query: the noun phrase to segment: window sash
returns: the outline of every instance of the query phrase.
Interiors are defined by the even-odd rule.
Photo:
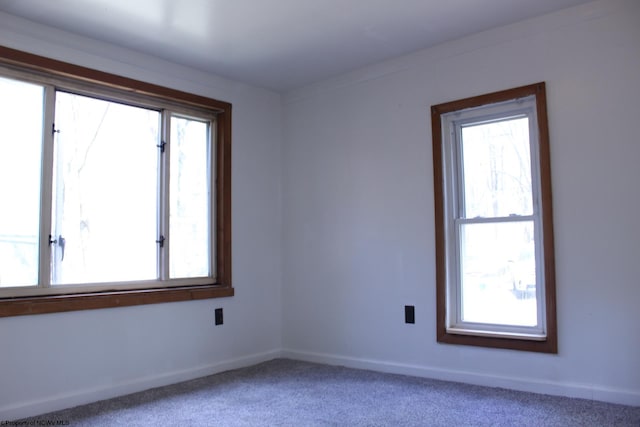
[[[536,236],[540,234],[539,219],[533,216],[515,218],[507,217],[504,221],[496,218],[461,220],[455,221],[454,230],[453,256],[449,259],[452,276],[449,285],[449,306],[447,331],[451,333],[502,337],[511,335],[520,339],[541,340],[546,337],[546,332],[544,294],[544,267],[540,260],[541,246],[534,237],[536,288],[535,292],[536,302],[536,324],[532,326],[523,326],[505,323],[489,323],[463,320],[462,316],[463,310],[462,283],[462,241],[461,232],[462,226],[470,224],[494,224],[501,225],[513,223],[531,222]]]
[[[172,165],[175,159],[173,155],[178,147],[177,142],[172,141],[172,127],[174,120],[185,120],[200,123],[206,125],[205,170],[205,182],[207,195],[206,210],[206,225],[205,242],[208,266],[208,275],[203,277],[215,277],[215,219],[216,215],[215,208],[216,191],[214,186],[215,168],[214,156],[215,152],[215,135],[214,130],[215,124],[214,120],[192,115],[167,111],[166,113],[169,117],[165,131],[166,150],[163,157],[166,177],[170,178],[172,174]],[[164,186],[164,202],[160,211],[164,213],[162,235],[167,236],[168,240],[167,249],[163,254],[165,258],[160,277],[165,280],[190,279],[199,277],[194,275],[174,277],[171,272],[172,262],[172,253],[176,253],[177,246],[172,246],[172,226],[171,222],[172,214],[171,209],[173,201],[172,196],[171,179],[167,180],[163,176],[162,182]]]

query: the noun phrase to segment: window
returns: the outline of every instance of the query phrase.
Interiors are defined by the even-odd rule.
[[[230,269],[230,104],[0,47],[0,125],[4,132],[0,139],[0,233],[0,316],[61,311],[234,295]]]
[[[545,83],[532,85],[438,105],[432,107],[432,121],[436,214],[436,242],[437,334],[439,342],[505,348],[553,353],[557,353],[552,217],[549,152]]]

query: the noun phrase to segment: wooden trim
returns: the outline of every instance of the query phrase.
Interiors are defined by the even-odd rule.
[[[438,336],[438,342],[452,344],[466,345],[515,350],[545,353],[557,353],[557,347],[549,336],[543,341],[527,340],[523,339],[490,337],[467,335],[447,333],[445,329],[444,334]]]
[[[0,300],[0,317],[50,313],[92,309],[96,309],[131,306],[137,305],[225,297],[234,296],[234,288],[214,285],[195,286],[123,291],[118,291],[46,296],[6,298]]]
[[[551,174],[550,148],[548,122],[546,102],[546,87],[544,81],[536,86],[536,102],[538,121],[539,154],[541,189],[543,237],[545,276],[547,339],[550,353],[557,353],[557,325],[555,269],[555,255]]]
[[[508,101],[533,95],[537,95],[541,92],[545,92],[545,83],[542,82],[524,86],[505,90],[488,94],[481,95],[432,106],[432,111],[435,110],[437,114],[441,115],[455,111],[484,106],[485,105]]]
[[[16,66],[20,68],[43,73],[59,77],[72,79],[126,91],[156,98],[184,103],[194,106],[213,110],[220,113],[231,109],[230,103],[209,98],[117,75],[40,56],[6,47],[0,45],[0,63]]]
[[[231,278],[231,132],[231,104],[226,102],[112,74],[40,56],[6,47],[0,45],[0,64],[48,76],[90,83],[94,85],[143,95],[147,97],[175,102],[208,110],[217,116],[216,138],[217,142],[215,183],[216,189],[216,243],[216,284],[150,289],[25,297],[0,298],[0,317],[114,307],[234,296]]]
[[[434,177],[436,268],[436,334],[437,342],[548,353],[558,353],[557,334],[554,248],[549,139],[546,104],[546,87],[544,82],[431,106],[432,142]],[[441,115],[448,113],[530,96],[535,94],[538,120],[539,152],[542,210],[542,235],[544,254],[546,320],[547,336],[545,340],[538,341],[510,338],[499,338],[447,333],[447,322],[447,313],[446,252],[443,184],[444,180],[443,171]]]
[[[217,130],[217,151],[216,156],[217,170],[216,191],[218,195],[216,210],[216,226],[217,230],[216,253],[216,272],[218,280],[221,284],[231,286],[232,281],[231,270],[232,272],[231,257],[232,244],[231,237],[231,170],[231,125],[232,121],[231,112],[231,107],[223,113],[218,115]]]
[[[444,223],[445,225],[444,208],[445,204],[443,182],[444,182],[442,158],[443,157],[441,140],[442,134],[440,113],[435,105],[431,108],[433,167],[434,181],[434,204],[435,226],[435,241],[436,249],[435,254],[436,276],[436,292],[437,340],[440,342],[443,336],[446,335],[446,297],[447,293],[446,284],[446,245]]]

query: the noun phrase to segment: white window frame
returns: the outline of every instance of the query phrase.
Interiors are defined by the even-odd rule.
[[[37,84],[45,87],[43,128],[40,233],[38,285],[34,286],[12,286],[0,288],[0,317],[8,316],[155,303],[232,296],[234,291],[231,285],[230,188],[231,104],[220,101],[66,63],[0,46],[0,76],[7,78]],[[165,266],[161,263],[168,261],[169,246],[165,244],[159,264],[157,279],[129,282],[50,285],[50,247],[47,236],[51,233],[51,186],[53,159],[53,135],[46,130],[53,128],[55,90],[59,90],[159,111],[164,117],[175,116],[209,122],[209,213],[210,274],[206,277],[169,279],[167,262]],[[158,209],[166,212],[169,198],[166,178],[169,172],[169,144],[160,160],[162,173],[159,187],[166,187],[163,193],[166,201]],[[168,217],[158,223],[159,233],[168,237]],[[168,127],[160,131],[165,142],[169,141],[170,131]]]
[[[555,296],[548,145],[548,131],[546,123],[546,98],[544,82],[533,85],[433,106],[432,115],[436,204],[437,285],[438,317],[438,340],[442,342],[549,352],[556,352]],[[460,251],[461,237],[458,232],[463,224],[481,224],[519,222],[532,221],[534,227],[537,317],[535,326],[523,326],[468,322],[462,320],[461,271]],[[463,126],[501,121],[526,116],[529,120],[529,134],[533,212],[529,215],[512,215],[499,217],[464,218],[463,170],[461,148]]]

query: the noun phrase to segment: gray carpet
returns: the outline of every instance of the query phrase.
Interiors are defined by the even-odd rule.
[[[49,425],[56,421],[73,426],[300,426],[640,426],[640,407],[634,407],[476,386],[282,359],[277,359],[251,367],[222,373],[194,380],[56,412],[25,420],[33,425]]]

